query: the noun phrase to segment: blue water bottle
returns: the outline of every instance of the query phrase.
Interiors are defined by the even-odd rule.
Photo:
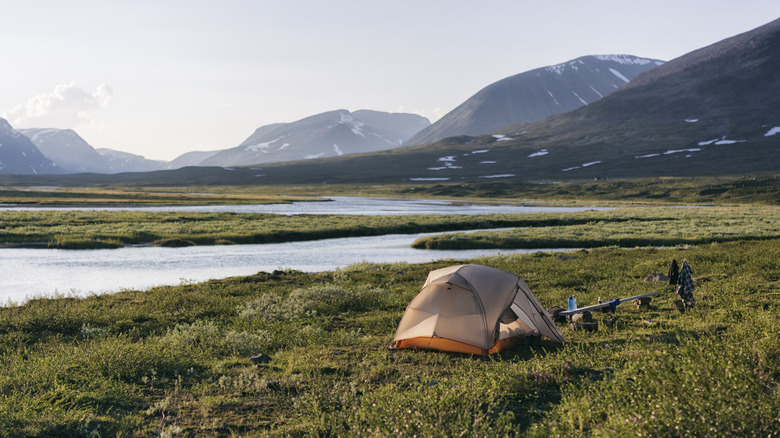
[[[571,311],[576,310],[577,306],[576,302],[576,298],[572,295],[568,300],[568,310]]]

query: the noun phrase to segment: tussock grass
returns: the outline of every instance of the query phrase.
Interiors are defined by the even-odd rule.
[[[583,251],[493,256],[471,261],[515,272],[524,278],[545,307],[561,306],[571,293],[582,303],[661,290],[647,311],[622,304],[614,314],[594,314],[600,330],[591,333],[560,326],[569,343],[562,345],[546,340],[485,358],[428,351],[392,351],[387,349],[404,309],[431,270],[459,262],[451,260],[417,265],[361,263],[335,272],[308,274],[287,270],[221,280],[82,298],[34,299],[21,306],[0,308],[0,436],[88,435],[111,436],[177,435],[192,436],[593,436],[766,436],[780,432],[780,324],[780,238],[660,248],[626,249],[607,247]],[[683,314],[674,309],[671,285],[642,281],[650,273],[666,271],[672,258],[688,260],[694,270],[696,307]],[[262,352],[272,357],[270,363],[253,364],[248,356]]]
[[[133,244],[186,245],[243,244],[272,243],[389,234],[402,234],[515,226],[552,225],[584,223],[590,219],[573,216],[540,214],[484,215],[411,215],[407,216],[285,215],[263,214],[150,212],[116,211],[0,211],[0,244],[22,245],[49,241],[49,246],[68,249],[105,248]]]
[[[465,234],[459,233],[421,238],[412,244],[414,248],[436,249],[521,248],[587,248],[609,246],[629,247],[690,245],[750,239],[756,240],[780,237],[780,210],[776,207],[743,206],[731,207],[682,208],[678,207],[634,207],[608,211],[575,213],[570,216],[585,220],[579,223],[532,226],[512,230],[488,231]]]

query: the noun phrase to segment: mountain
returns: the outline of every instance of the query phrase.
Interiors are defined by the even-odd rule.
[[[150,160],[138,155],[107,149],[95,149],[74,131],[70,129],[59,129],[49,128],[43,129],[34,128],[17,130],[28,138],[45,156],[67,173],[97,173],[110,174],[124,172],[145,172],[173,168],[170,164],[160,161]]]
[[[308,117],[292,123],[281,123],[260,127],[248,138],[237,147],[221,151],[200,163],[204,166],[235,166],[310,159],[345,155],[383,150],[399,147],[413,135],[431,123],[425,118],[417,115],[401,113],[389,113],[365,110],[350,112],[346,110],[336,110]]]
[[[167,163],[166,168],[169,169],[176,169],[189,166],[197,166],[202,162],[218,153],[220,151],[194,151],[192,152],[188,152],[183,154],[171,161]]]
[[[10,124],[4,119],[0,118],[0,174],[37,174],[60,173],[64,171],[50,160],[44,156],[38,148],[25,136],[18,131],[12,128]]]
[[[109,173],[104,157],[74,131],[70,129],[33,129],[18,129],[20,133],[29,138],[46,157],[54,162],[67,173],[81,173],[85,172],[96,173]]]
[[[425,184],[475,182],[515,184],[525,181],[549,181],[672,176],[711,176],[777,174],[780,167],[780,72],[780,19],[750,31],[724,40],[682,56],[637,76],[625,87],[586,106],[532,123],[516,125],[488,135],[450,137],[428,145],[398,148],[372,153],[264,165],[261,173],[252,167],[220,168],[187,168],[150,174],[105,175],[40,177],[3,177],[4,181],[41,184],[84,183],[192,184],[421,183]]]
[[[531,123],[553,115],[564,113],[594,102],[619,89],[639,74],[663,64],[663,61],[627,55],[599,55],[581,57],[561,64],[539,68],[506,78],[487,86],[430,126],[418,133],[408,141],[406,145],[420,145],[459,135],[478,135],[490,133],[520,123]]]
[[[96,151],[104,158],[107,168],[107,173],[143,172],[162,170],[167,168],[166,162],[148,159],[140,155],[104,148],[100,148]]]
[[[758,28],[689,53],[639,75],[623,88],[588,105],[532,123],[512,126],[490,135],[451,137],[429,145],[400,148],[368,155],[333,158],[315,163],[302,162],[264,166],[261,179],[265,182],[335,183],[352,182],[391,182],[547,181],[670,176],[715,176],[777,173],[780,166],[780,19]]]

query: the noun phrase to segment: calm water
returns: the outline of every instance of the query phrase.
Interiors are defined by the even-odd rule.
[[[180,248],[130,247],[118,249],[94,250],[22,249],[0,249],[0,304],[10,301],[21,303],[34,296],[50,296],[56,293],[81,295],[118,291],[122,289],[145,289],[158,285],[174,285],[186,281],[201,281],[232,276],[246,275],[283,268],[290,268],[307,272],[316,272],[332,270],[364,261],[379,263],[403,262],[417,263],[450,258],[463,259],[489,255],[539,251],[535,250],[481,250],[449,251],[415,250],[410,247],[411,242],[431,233],[410,235],[394,235],[333,239],[305,242],[253,245],[203,246]]]
[[[535,205],[474,204],[432,199],[375,198],[359,197],[328,197],[332,201],[314,202],[296,202],[288,204],[240,205],[182,206],[125,207],[20,207],[8,205],[0,205],[0,210],[39,210],[43,209],[56,210],[65,209],[69,210],[92,211],[96,210],[171,211],[219,212],[256,213],[268,213],[288,215],[305,214],[387,215],[434,214],[488,214],[511,213],[575,212],[589,210],[607,210],[611,207],[563,207]]]
[[[287,268],[310,272],[333,270],[364,261],[379,263],[405,262],[418,263],[449,258],[464,259],[494,254],[530,251],[490,250],[448,251],[414,250],[410,246],[415,239],[431,234],[414,234],[331,239],[317,241],[254,245],[206,246],[178,248],[132,247],[104,250],[0,249],[0,304],[11,302],[20,303],[31,297],[64,294],[84,295],[118,291],[124,289],[145,289],[159,285],[174,285],[186,281],[202,281]],[[459,204],[448,201],[383,198],[359,198],[337,197],[328,202],[305,202],[276,205],[182,207],[144,207],[131,209],[149,211],[209,211],[260,212],[282,214],[342,214],[365,215],[534,213],[584,211],[594,207],[561,207]],[[126,210],[131,208],[79,208],[79,210]],[[4,206],[3,210],[28,210],[32,208]]]

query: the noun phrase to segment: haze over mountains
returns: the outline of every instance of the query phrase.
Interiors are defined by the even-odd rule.
[[[390,113],[366,110],[355,111],[339,110],[314,115],[295,122],[273,124],[260,127],[239,146],[223,150],[187,153],[170,162],[150,160],[138,155],[107,149],[95,149],[71,130],[51,129],[20,129],[49,158],[67,173],[99,173],[144,172],[194,166],[215,166],[228,167],[323,158],[385,150],[411,144],[422,139],[442,138],[454,133],[466,132],[476,134],[493,131],[522,121],[535,120],[585,105],[617,89],[639,73],[662,63],[661,61],[627,55],[585,56],[562,64],[537,69],[507,78],[485,88],[433,125],[425,118],[414,114]],[[31,173],[22,168],[18,172],[7,168],[4,173]]]
[[[45,157],[35,145],[25,136],[11,127],[11,125],[4,119],[0,118],[0,173],[21,174],[34,174],[63,173],[62,169],[49,159]]]
[[[429,119],[414,114],[392,113],[364,110],[352,112],[345,110],[337,110],[316,115],[291,123],[282,123],[264,126],[259,129],[237,147],[219,152],[199,164],[205,166],[232,166],[312,159],[384,150],[399,147],[416,133],[430,125]]]
[[[415,114],[393,113],[364,110],[352,112],[345,110],[337,110],[316,115],[291,123],[279,123],[260,127],[238,147],[217,151],[199,151],[186,153],[170,162],[150,160],[138,155],[104,148],[96,149],[90,145],[74,131],[69,129],[22,129],[15,131],[3,120],[9,131],[26,136],[43,155],[58,166],[52,167],[36,167],[31,154],[30,163],[18,161],[3,161],[4,150],[0,148],[0,163],[8,163],[0,172],[13,174],[54,173],[99,173],[110,174],[126,172],[145,172],[179,168],[189,166],[237,166],[263,163],[312,159],[383,150],[398,147],[422,129],[430,125],[428,119]]]
[[[553,115],[573,110],[593,102],[619,89],[639,74],[663,64],[661,60],[642,58],[630,55],[598,55],[582,57],[556,65],[536,69],[506,78],[487,86],[430,126],[418,133],[405,144],[410,145],[428,144],[449,137],[464,135],[472,136],[490,133],[515,124],[534,122]]]
[[[286,158],[300,161],[262,164],[262,169],[250,167],[225,170],[217,168],[190,168],[152,174],[126,174],[109,177],[90,176],[89,181],[139,182],[153,184],[194,183],[242,184],[370,182],[380,183],[559,180],[652,176],[732,175],[779,171],[780,160],[780,19],[761,27],[695,51],[636,75],[627,85],[603,97],[591,103],[580,91],[567,92],[582,104],[579,108],[532,122],[506,126],[485,135],[447,137],[434,143],[338,157],[338,150],[345,152],[337,141],[327,142],[312,155],[337,155],[330,158],[313,159],[299,152]],[[204,161],[233,154],[253,161],[272,154],[282,155],[294,145],[288,139],[306,138],[300,132],[287,132],[295,123],[264,126],[238,147],[220,152]],[[393,138],[388,133],[365,130],[370,124],[351,113],[337,111],[315,116],[302,125],[316,126],[325,134],[342,133],[357,137]],[[586,56],[554,67],[593,71],[580,66],[588,63]],[[0,132],[0,144],[9,136],[16,138],[7,122]],[[605,68],[616,79],[627,75],[614,67]],[[72,178],[58,175],[52,179],[64,183]],[[44,170],[60,171],[40,160]],[[0,161],[7,167],[4,151],[0,146]],[[25,173],[32,173],[30,165],[23,163]],[[313,123],[321,118],[330,122]]]

